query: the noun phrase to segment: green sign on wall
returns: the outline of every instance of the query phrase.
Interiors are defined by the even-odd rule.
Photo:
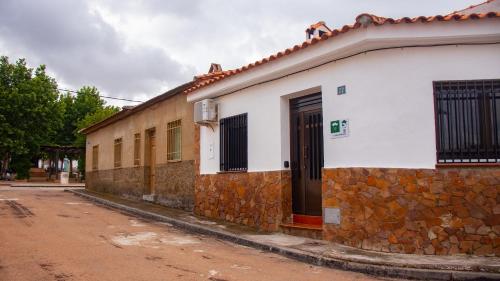
[[[330,122],[330,133],[333,138],[346,137],[349,135],[349,120],[347,119],[341,119],[339,120],[335,120]]]

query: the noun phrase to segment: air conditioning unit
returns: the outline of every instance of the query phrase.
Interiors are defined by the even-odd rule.
[[[217,104],[215,100],[209,99],[204,99],[206,100],[199,101],[194,104],[194,122],[201,125],[208,124],[216,123],[218,120],[217,108]]]

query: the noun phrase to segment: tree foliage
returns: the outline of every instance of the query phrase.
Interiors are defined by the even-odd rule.
[[[65,105],[66,110],[64,116],[63,127],[58,134],[58,138],[56,142],[59,145],[72,145],[84,148],[86,145],[86,137],[78,131],[100,121],[110,116],[119,111],[119,108],[112,106],[105,106],[104,102],[99,96],[99,92],[97,88],[93,87],[83,86],[77,93],[75,97],[69,94],[64,95],[61,100]],[[85,172],[85,164],[84,157],[81,157],[78,161],[78,170],[83,173]]]
[[[0,60],[0,155],[2,159],[2,169],[6,170],[9,159],[14,156],[20,160],[37,153],[41,144],[49,142],[62,125],[62,118],[64,111],[64,107],[59,101],[59,94],[56,81],[46,74],[44,64],[34,69],[27,67],[25,59],[21,59],[14,63],[10,63],[8,57],[2,56]]]
[[[107,106],[97,110],[93,113],[86,116],[77,123],[77,131],[76,136],[75,145],[81,147],[85,146],[85,135],[81,134],[79,131],[101,121],[113,115],[119,111],[118,107],[111,106]]]
[[[77,131],[76,136],[75,145],[81,147],[86,147],[86,139],[85,135],[81,134],[79,131],[101,121],[115,114],[119,111],[118,107],[111,106],[107,106],[99,109],[93,113],[88,115],[77,123]],[[83,157],[78,160],[78,168],[83,174],[85,171],[85,158]]]
[[[105,107],[104,102],[99,96],[99,91],[94,87],[84,86],[77,92],[76,97],[68,93],[62,96],[61,103],[64,104],[65,110],[62,127],[58,133],[54,144],[63,145],[74,145],[76,139],[78,122],[84,119],[87,115],[91,115]]]
[[[25,59],[20,59],[14,63],[10,63],[8,57],[2,56],[0,60],[0,153],[1,175],[4,174],[10,162],[21,178],[27,177],[32,160],[40,156],[40,145],[58,145],[65,146],[70,145],[85,147],[85,137],[78,132],[82,128],[104,119],[120,110],[116,107],[106,106],[100,96],[97,87],[84,86],[74,95],[69,93],[60,94],[55,80],[46,74],[46,69],[43,64],[35,69],[27,67]]]

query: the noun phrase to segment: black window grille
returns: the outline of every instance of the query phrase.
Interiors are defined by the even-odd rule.
[[[247,158],[248,154],[247,127],[247,113],[221,119],[220,122],[220,171],[246,171],[248,164]]]
[[[500,79],[492,80],[448,81],[442,81],[434,82],[434,89],[436,120],[437,156],[439,163],[500,163]]]

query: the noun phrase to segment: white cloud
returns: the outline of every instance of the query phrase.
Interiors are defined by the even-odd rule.
[[[310,24],[322,19],[331,27],[336,28],[353,23],[355,16],[363,12],[389,17],[395,17],[445,14],[482,1],[480,0],[426,0],[414,1],[392,0],[362,0],[358,1],[342,0],[276,1],[255,0],[251,1],[237,0],[233,1],[211,0],[184,1],[96,0],[89,1],[41,0],[37,1],[19,0],[3,0],[0,4],[0,53],[15,57],[24,57],[33,65],[44,63],[64,87],[78,88],[84,85],[95,85],[106,95],[144,100],[191,79],[193,75],[206,72],[211,62],[221,63],[224,69],[235,68],[282,50],[304,40],[305,36],[304,30]]]

